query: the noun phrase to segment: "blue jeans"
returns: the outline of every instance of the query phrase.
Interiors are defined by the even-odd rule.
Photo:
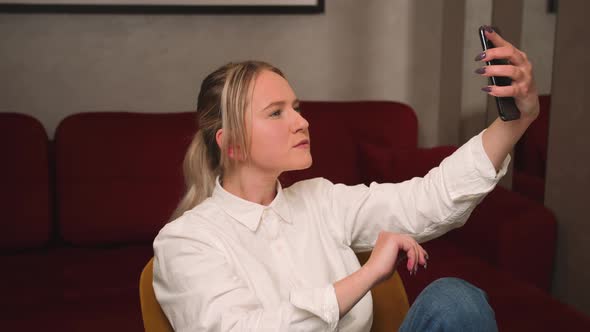
[[[487,296],[482,290],[463,280],[455,278],[441,278],[428,285],[418,296],[410,308],[399,330],[401,332],[442,331],[477,331],[481,332],[498,331],[494,312],[487,300]]]

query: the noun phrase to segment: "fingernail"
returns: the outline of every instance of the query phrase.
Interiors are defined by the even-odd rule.
[[[486,72],[486,68],[484,67],[479,67],[481,68],[477,68],[475,71],[475,73],[480,74],[484,74]]]
[[[493,33],[494,31],[493,27],[491,26],[486,25],[485,27],[485,31],[487,31],[489,33]]]
[[[481,88],[482,91],[490,93],[488,92],[491,92],[492,88],[488,86]]]
[[[485,58],[486,55],[485,52],[483,52],[479,54],[475,57],[475,61],[480,61]]]

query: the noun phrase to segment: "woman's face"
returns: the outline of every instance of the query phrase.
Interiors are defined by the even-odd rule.
[[[312,160],[310,149],[309,124],[301,115],[299,111],[299,102],[288,82],[278,74],[267,70],[264,70],[257,75],[252,93],[252,98],[246,112],[246,126],[250,136],[250,153],[249,160],[252,165],[266,172],[279,174],[284,171],[303,169],[310,167]]]

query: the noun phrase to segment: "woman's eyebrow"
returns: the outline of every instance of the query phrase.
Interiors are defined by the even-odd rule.
[[[262,109],[261,111],[263,111],[271,107],[277,106],[281,106],[287,104],[287,101],[283,100],[279,101],[276,101],[271,103]],[[295,99],[292,104],[293,105],[298,105],[300,101],[297,99]]]

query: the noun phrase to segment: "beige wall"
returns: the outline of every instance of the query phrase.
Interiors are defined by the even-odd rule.
[[[523,0],[524,6],[523,11],[522,26],[521,47],[527,54],[534,67],[535,80],[540,94],[549,94],[551,91],[551,82],[552,76],[555,32],[556,14],[547,12],[547,1],[533,0]]]
[[[322,15],[254,15],[244,16],[174,15],[0,14],[0,92],[0,110],[28,113],[40,119],[51,136],[60,120],[71,113],[96,110],[122,110],[156,112],[166,112],[192,109],[200,82],[206,74],[225,62],[254,58],[269,61],[283,69],[300,98],[317,100],[378,99],[397,100],[409,103],[416,109],[420,122],[420,141],[423,146],[437,145],[440,56],[441,34],[440,30],[442,5],[425,0],[411,1],[374,0],[369,2],[340,0],[326,2],[326,13]]]
[[[573,305],[590,316],[590,241],[590,193],[590,133],[588,129],[590,122],[590,99],[588,81],[590,74],[590,48],[583,37],[590,35],[587,14],[590,10],[590,4],[585,0],[560,1],[555,42],[554,71],[552,86],[552,100],[550,122],[545,204],[555,213],[558,220],[558,246],[556,256],[556,266],[553,285],[553,294],[558,298]]]

